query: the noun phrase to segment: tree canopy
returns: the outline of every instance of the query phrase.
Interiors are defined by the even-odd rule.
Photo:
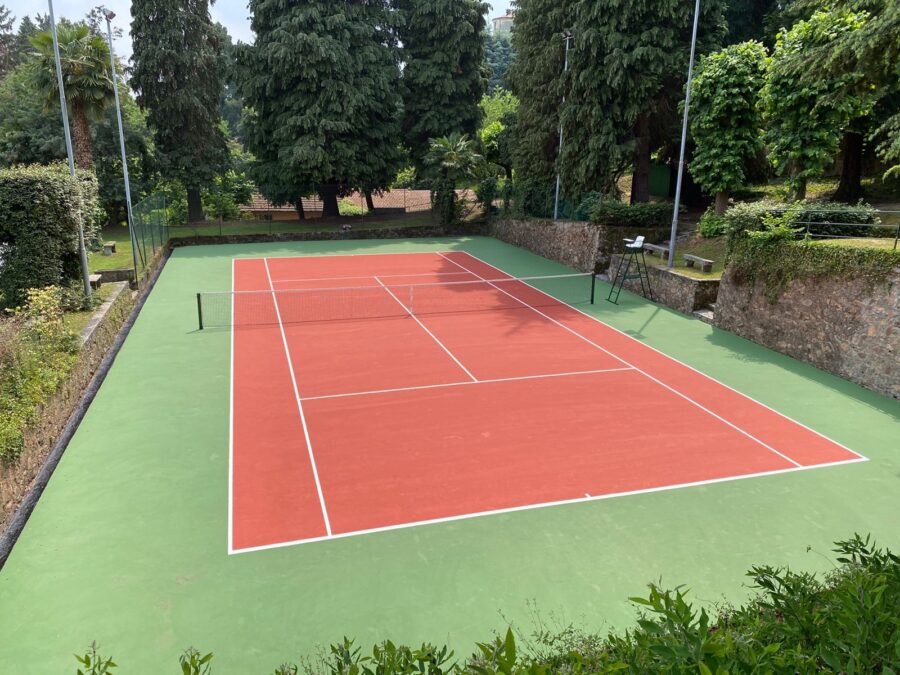
[[[404,117],[403,132],[405,143],[414,165],[420,170],[432,139],[457,133],[474,137],[480,125],[480,101],[486,90],[488,77],[485,67],[485,16],[488,6],[478,0],[395,0],[393,4],[398,13],[398,28],[400,41],[403,46],[402,58],[404,65],[402,79]]]
[[[200,188],[212,184],[215,176],[227,169],[228,153],[224,134],[220,125],[219,104],[224,86],[221,36],[210,20],[208,0],[186,3],[175,0],[133,0],[132,7],[133,72],[130,81],[137,95],[137,102],[148,115],[148,120],[154,131],[159,161],[168,174],[180,180],[187,187],[189,220],[203,220]]]
[[[488,94],[493,94],[499,89],[509,89],[508,74],[509,69],[515,59],[515,51],[512,44],[511,34],[507,33],[486,33],[485,38],[485,55],[487,67],[489,71]]]
[[[387,1],[344,4],[310,0],[294,3],[286,8],[280,0],[250,0],[256,41],[239,52],[241,92],[253,112],[248,118],[247,145],[257,158],[252,172],[263,194],[276,203],[298,203],[301,197],[317,190],[324,201],[325,216],[338,216],[337,195],[350,189],[377,190],[386,189],[397,173],[402,157],[398,145],[400,134],[399,64],[393,20]]]

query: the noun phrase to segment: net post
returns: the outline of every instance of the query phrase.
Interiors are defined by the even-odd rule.
[[[196,295],[197,306],[198,318],[199,330],[203,331],[204,327],[203,323],[202,306],[202,298],[201,293],[198,292]]]
[[[595,304],[596,287],[597,274],[592,272],[591,277],[591,285],[590,302],[591,306]]]

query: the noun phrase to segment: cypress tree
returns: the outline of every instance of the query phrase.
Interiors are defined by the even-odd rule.
[[[633,201],[646,201],[649,197],[649,163],[651,151],[663,144],[677,117],[678,105],[683,96],[689,58],[694,6],[681,0],[636,0],[626,3],[615,0],[579,0],[576,10],[576,35],[570,65],[572,71],[569,99],[563,113],[567,139],[562,165],[571,194],[592,190],[613,192],[618,178],[629,164],[634,168]],[[701,4],[698,55],[718,48],[725,31],[724,17],[725,0],[708,0]]]
[[[457,133],[474,137],[480,125],[481,115],[479,104],[487,88],[488,74],[485,64],[485,15],[489,7],[478,0],[395,0],[394,4],[400,15],[399,31],[404,66],[402,79],[404,112],[403,135],[414,164],[420,171],[429,148],[429,140]]]
[[[399,67],[396,34],[387,0],[338,3],[326,1],[299,0],[288,5],[280,0],[250,0],[256,42],[239,50],[240,87],[246,105],[253,109],[248,121],[247,145],[257,158],[252,173],[262,193],[274,202],[299,204],[301,196],[317,191],[323,200],[325,217],[338,216],[338,195],[356,189],[371,192],[387,188],[401,165]]]
[[[133,71],[131,80],[139,106],[148,112],[148,121],[154,130],[158,158],[164,171],[181,181],[187,190],[189,221],[204,220],[200,190],[222,171],[228,160],[226,140],[220,126],[219,102],[224,86],[220,37],[210,19],[208,0],[132,0]]]
[[[518,0],[512,40],[517,57],[510,68],[509,77],[512,88],[520,102],[516,127],[517,138],[513,148],[514,165],[519,179],[536,183],[551,191],[555,179],[559,132],[561,98],[563,94],[564,43],[561,36],[563,31],[573,26],[575,0]]]

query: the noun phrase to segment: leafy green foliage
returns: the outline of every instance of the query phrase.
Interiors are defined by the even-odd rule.
[[[600,200],[591,213],[592,222],[599,225],[633,227],[663,227],[670,223],[672,217],[673,207],[666,203],[643,203],[630,205],[614,200]]]
[[[0,169],[0,247],[4,247],[3,264],[0,268],[0,307],[16,306],[24,299],[26,289],[62,284],[67,279],[77,277],[80,267],[78,252],[78,225],[84,227],[86,242],[96,241],[98,234],[98,200],[96,179],[92,173],[79,171],[74,179],[63,166],[35,167]]]
[[[339,211],[341,216],[348,217],[363,216],[367,214],[367,210],[363,207],[355,203],[350,198],[344,198],[339,203]]]
[[[213,653],[202,654],[194,648],[188,648],[181,656],[179,660],[183,675],[208,675],[212,672],[210,663],[213,658]]]
[[[698,231],[701,236],[705,238],[713,238],[721,236],[725,234],[727,229],[728,224],[726,220],[723,216],[717,215],[713,210],[708,210],[701,216],[698,227]]]
[[[4,5],[0,4],[0,79],[2,79],[8,72],[12,70],[15,64],[15,34],[13,27],[15,19],[8,8]]]
[[[638,160],[649,161],[649,155],[676,127],[677,105],[683,95],[689,57],[694,5],[680,0],[639,0],[623,3],[618,0],[597,0],[574,3],[575,40],[570,57],[570,72],[563,87],[566,99],[562,115],[566,141],[560,166],[566,193],[572,197],[591,190],[614,196],[618,179]],[[725,30],[723,18],[725,0],[711,0],[700,4],[698,51],[702,54],[719,46]],[[640,157],[636,156],[639,138],[646,143]],[[544,96],[553,93],[539,90],[531,95]],[[545,30],[545,37],[557,31]]]
[[[96,642],[93,642],[83,656],[76,654],[75,658],[80,666],[75,673],[78,675],[109,675],[118,665],[109,658],[104,658],[99,654]]]
[[[23,434],[27,425],[35,421],[39,408],[57,389],[75,363],[77,348],[76,338],[63,323],[63,293],[60,288],[51,286],[44,289],[31,289],[25,295],[25,303],[13,311],[10,319],[0,319],[0,417],[0,461],[14,461],[23,450]]]
[[[432,177],[432,200],[434,209],[441,223],[446,225],[457,221],[461,218],[463,204],[457,199],[456,187],[461,184],[467,184],[478,177],[485,169],[484,158],[476,152],[474,142],[466,135],[452,134],[448,136],[431,140],[429,150],[424,160],[428,175]]]
[[[485,38],[485,55],[487,67],[489,71],[488,94],[492,95],[498,91],[508,88],[507,75],[509,69],[515,59],[515,50],[509,33],[486,33]]]
[[[404,66],[402,80],[404,119],[402,124],[404,140],[413,164],[420,170],[424,165],[424,157],[429,151],[430,139],[448,136],[455,133],[474,137],[480,124],[481,112],[479,104],[486,90],[488,77],[485,67],[485,17],[487,5],[477,0],[395,0],[393,4],[399,15],[398,35],[402,45]]]
[[[202,220],[199,191],[226,167],[228,154],[224,135],[220,125],[219,102],[224,86],[224,72],[221,64],[223,45],[220,32],[212,24],[207,0],[185,4],[176,0],[134,0],[131,5],[132,20],[133,67],[130,82],[136,93],[138,105],[147,112],[148,123],[153,130],[160,164],[168,176],[178,180],[188,188],[192,220]]]
[[[692,84],[691,133],[696,146],[690,167],[691,175],[710,194],[727,192],[742,185],[745,181],[744,166],[747,160],[756,155],[761,147],[761,120],[758,110],[758,97],[765,81],[766,51],[762,44],[757,42],[748,42],[730,46],[700,59],[697,66],[697,74]]]
[[[763,230],[767,219],[772,213],[777,214],[788,211],[794,215],[794,222],[815,234],[851,236],[866,236],[872,230],[858,225],[874,225],[879,223],[876,209],[866,204],[848,205],[836,203],[821,203],[789,204],[771,200],[762,201],[738,203],[723,215],[726,225],[726,232],[733,238],[742,236],[745,231]]]
[[[79,168],[88,169],[93,168],[93,156],[90,123],[99,121],[114,101],[114,93],[110,70],[110,57],[108,44],[104,38],[92,32],[87,24],[60,23],[57,30],[61,65],[67,102],[71,112],[71,126],[75,160]],[[59,95],[51,31],[41,31],[29,40],[38,54],[35,72],[39,89],[43,92],[48,108],[56,109],[59,104]]]
[[[240,87],[246,103],[254,112],[247,117],[246,144],[257,159],[250,172],[264,195],[276,204],[295,203],[302,196],[318,191],[324,200],[326,216],[338,216],[337,196],[355,189],[376,191],[389,188],[404,160],[397,142],[400,134],[399,58],[395,28],[395,18],[386,1],[346,4],[309,0],[285,6],[280,0],[253,0],[250,5],[256,41],[239,52]]]
[[[875,101],[873,85],[866,85],[867,74],[857,71],[846,71],[837,76],[808,81],[797,73],[797,58],[812,48],[827,46],[861,29],[865,25],[867,14],[848,11],[818,11],[807,21],[800,21],[790,29],[779,34],[768,68],[768,76],[762,95],[767,125],[766,140],[769,146],[770,158],[779,174],[789,176],[793,199],[804,200],[807,179],[821,176],[834,159],[842,133],[851,121],[868,113]]]
[[[318,661],[306,663],[305,672],[332,675],[563,675],[664,673],[674,675],[813,673],[896,673],[900,667],[900,625],[896,620],[896,609],[900,604],[900,556],[874,546],[869,538],[855,537],[835,544],[838,564],[832,572],[822,576],[771,566],[754,566],[747,574],[757,595],[740,607],[723,606],[716,611],[694,607],[684,589],[665,590],[652,583],[646,595],[630,598],[640,612],[635,627],[622,633],[594,634],[571,626],[559,631],[538,630],[530,641],[517,638],[513,630],[477,645],[473,655],[458,662],[450,649],[426,643],[415,649],[388,641],[376,644],[370,654],[364,654],[353,640],[346,637]],[[274,675],[296,675],[298,667],[284,663]],[[189,675],[207,670],[182,670]]]

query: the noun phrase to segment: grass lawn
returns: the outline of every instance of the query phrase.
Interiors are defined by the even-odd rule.
[[[717,279],[721,277],[724,269],[727,244],[727,238],[723,236],[711,239],[707,239],[695,234],[685,243],[680,243],[676,251],[675,270],[679,273],[699,279]],[[711,273],[705,273],[698,267],[687,267],[683,254],[691,254],[705,259],[715,261]],[[651,256],[647,256],[648,265],[659,267],[666,267],[666,262]]]
[[[133,264],[131,244],[129,233],[127,227],[122,226],[106,227],[102,232],[102,241],[116,241],[116,252],[109,256],[104,256],[101,250],[89,254],[89,267],[91,272],[115,269],[132,268]]]
[[[815,241],[816,245],[845,247],[850,248],[874,248],[887,250],[900,250],[900,247],[895,249],[895,239],[867,238],[850,238],[848,239],[835,239]]]
[[[412,227],[420,227],[434,225],[435,221],[429,211],[391,218],[379,219],[360,217],[347,217],[333,220],[323,221],[317,219],[284,221],[230,221],[222,223],[212,222],[197,226],[177,226],[169,228],[170,238],[191,237],[266,234],[277,234],[323,232],[338,232],[343,225],[350,224],[356,229],[367,230]]]
[[[900,200],[900,181],[883,182],[878,178],[865,178],[862,182],[866,202],[877,204],[885,202],[895,202]],[[789,189],[786,179],[776,178],[767,183],[750,185],[735,193],[735,197],[742,200],[767,198],[783,200],[787,197]],[[836,191],[839,182],[839,178],[825,178],[809,181],[807,188],[807,200],[827,199]]]

